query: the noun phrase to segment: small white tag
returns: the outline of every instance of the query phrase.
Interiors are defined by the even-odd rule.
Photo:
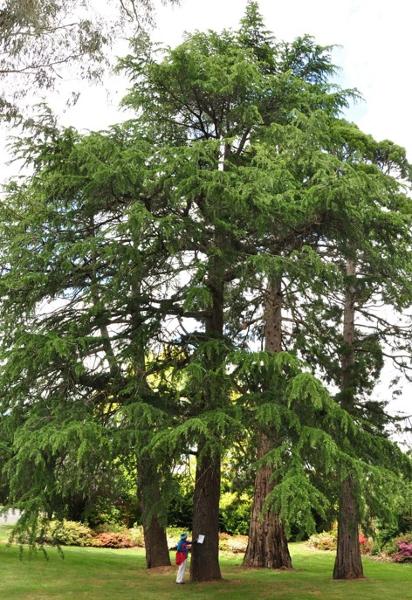
[[[202,544],[203,544],[205,537],[205,535],[201,534],[199,534],[197,539],[197,543]]]

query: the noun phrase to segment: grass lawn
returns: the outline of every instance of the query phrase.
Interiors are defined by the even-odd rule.
[[[174,583],[175,567],[161,572],[149,572],[145,570],[144,553],[140,550],[115,550],[84,548],[64,548],[64,559],[60,558],[54,549],[50,549],[48,562],[40,552],[31,556],[26,550],[20,561],[18,548],[5,546],[7,531],[5,527],[0,527],[0,598],[6,600],[47,600],[51,599],[68,600],[166,600],[185,597],[194,599],[261,600],[275,599],[284,600],[350,600],[365,600],[412,599],[412,565],[397,565],[365,559],[364,563],[366,579],[357,581],[332,581],[331,576],[334,554],[309,550],[304,544],[291,544],[295,570],[288,572],[258,570],[245,570],[240,565],[241,557],[228,555],[221,558],[224,581],[205,584],[189,584],[182,588]]]

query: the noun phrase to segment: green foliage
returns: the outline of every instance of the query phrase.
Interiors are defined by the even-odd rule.
[[[291,469],[283,476],[281,481],[267,497],[265,503],[266,507],[273,505],[285,524],[287,533],[290,533],[290,527],[292,522],[302,535],[310,534],[316,530],[315,512],[322,517],[326,517],[326,511],[329,506],[330,500],[318,489],[311,483],[309,478],[302,467],[298,466],[297,468]]]
[[[181,528],[182,531],[186,531],[191,528],[193,516],[193,481],[188,481],[188,478],[176,478],[175,481],[173,497],[168,509],[167,520],[169,526],[168,529],[169,532],[170,527],[175,528]],[[176,485],[178,481],[180,485]]]
[[[100,79],[106,68],[113,63],[110,48],[114,38],[120,31],[127,37],[139,31],[142,38],[142,24],[152,23],[154,7],[151,0],[125,0],[118,3],[110,1],[110,11],[99,11],[91,0],[66,0],[58,2],[51,0],[35,1],[15,0],[3,3],[1,11],[0,44],[1,52],[1,75],[4,80],[3,89],[8,90],[0,99],[2,116],[15,117],[17,112],[15,102],[32,87],[47,88],[53,86],[57,80],[63,76],[64,70],[68,68],[79,77],[89,79]],[[78,94],[74,91],[71,101],[77,100]],[[169,0],[171,4],[178,0]]]
[[[94,546],[94,532],[84,524],[76,522],[64,520],[63,522],[52,521],[48,524],[47,528],[38,540],[42,543],[55,545],[86,546]]]
[[[227,492],[221,495],[219,510],[220,531],[234,535],[238,534],[247,535],[249,529],[249,525],[251,509],[251,498],[244,493],[240,496],[229,492]]]

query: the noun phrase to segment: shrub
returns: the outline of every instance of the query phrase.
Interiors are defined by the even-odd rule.
[[[233,537],[229,539],[229,548],[231,552],[235,554],[239,553],[244,554],[246,551],[248,542],[248,538],[247,536],[243,536],[237,535],[239,536],[233,536]]]
[[[93,538],[92,543],[93,547],[116,548],[129,548],[133,546],[133,543],[129,533],[106,532],[98,534]]]
[[[317,549],[324,550],[336,550],[337,544],[337,533],[335,529],[330,530],[332,531],[326,532],[324,531],[320,533],[314,534],[309,538],[308,543],[309,546]]]
[[[123,525],[122,525],[115,523],[102,523],[93,528],[93,530],[95,534],[107,533],[123,533],[129,530]]]
[[[248,537],[246,536],[238,535],[232,536],[226,533],[219,533],[219,549],[220,551],[236,553],[244,553],[247,547]]]
[[[94,532],[87,526],[79,522],[63,520],[63,522],[51,521],[48,526],[41,541],[49,544],[56,545],[90,546],[92,545]]]
[[[398,545],[398,552],[393,555],[393,560],[396,562],[412,562],[412,543],[403,542],[399,542]]]
[[[224,532],[220,532],[219,535],[219,550],[227,552],[230,551],[229,544],[230,535],[229,534]]]
[[[166,531],[167,537],[167,542],[169,547],[176,545],[180,538],[181,533],[186,532],[188,535],[188,539],[192,541],[192,536],[190,531],[184,528],[174,527],[168,527]]]
[[[371,554],[373,550],[374,545],[372,539],[367,537],[366,535],[361,532],[359,535],[359,539],[360,549],[361,554]]]
[[[317,549],[335,551],[337,547],[337,526],[335,525],[330,531],[326,532],[324,531],[320,533],[314,534],[308,539],[308,545]],[[359,535],[360,550],[362,554],[371,554],[373,547],[373,541],[361,532]]]
[[[396,562],[412,562],[412,531],[403,535],[393,539],[384,546],[383,552],[387,554]]]

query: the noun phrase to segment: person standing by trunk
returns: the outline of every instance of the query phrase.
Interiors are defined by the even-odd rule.
[[[176,579],[176,584],[184,584],[184,576],[187,563],[188,553],[192,542],[187,539],[187,533],[182,533],[176,547],[176,565],[178,565],[178,569]]]

